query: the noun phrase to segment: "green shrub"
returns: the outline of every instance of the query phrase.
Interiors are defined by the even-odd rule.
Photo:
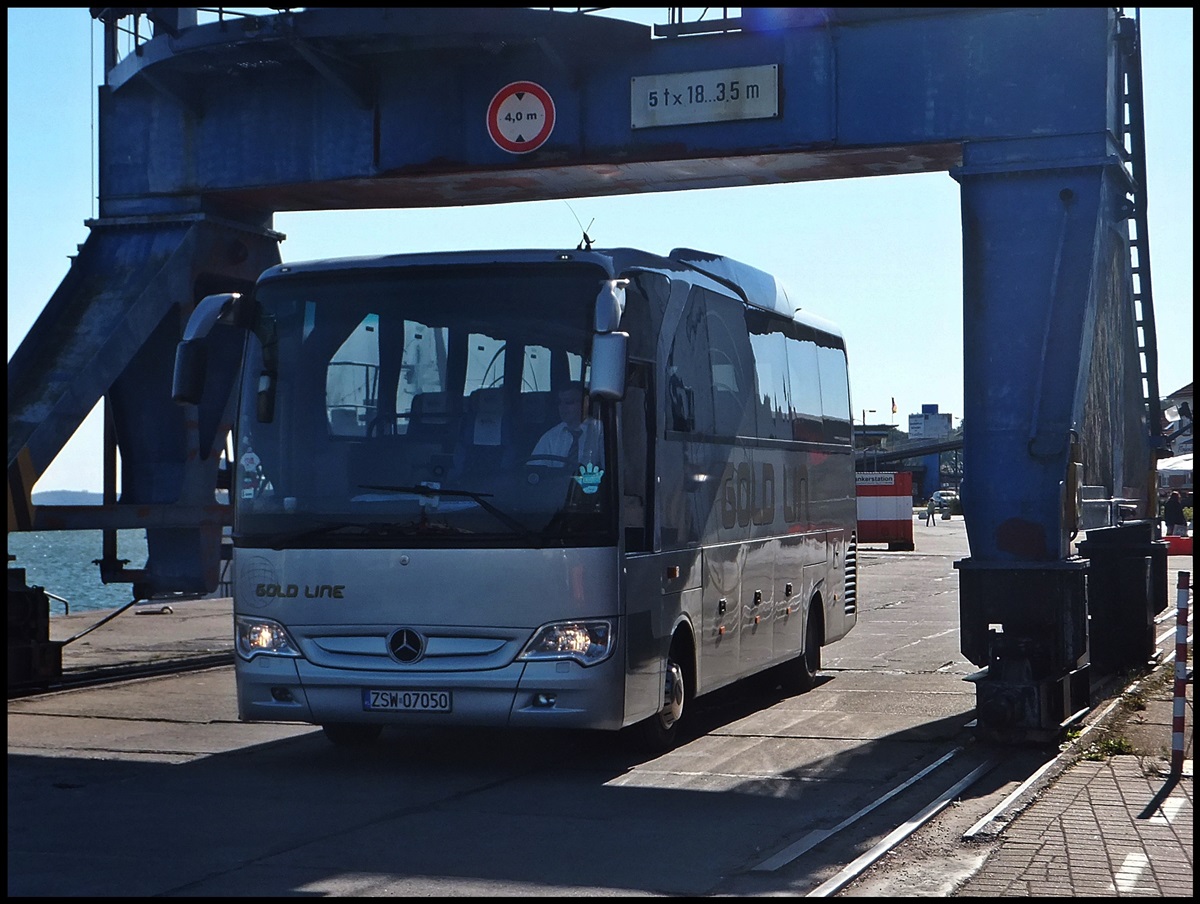
[[[1134,748],[1129,740],[1121,736],[1104,738],[1092,744],[1080,754],[1082,759],[1092,761],[1102,760],[1117,755],[1128,755],[1134,753]]]

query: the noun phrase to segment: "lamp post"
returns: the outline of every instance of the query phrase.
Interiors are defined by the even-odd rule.
[[[861,423],[865,428],[866,422],[866,413],[877,413],[875,409],[863,409],[862,411],[863,415]]]

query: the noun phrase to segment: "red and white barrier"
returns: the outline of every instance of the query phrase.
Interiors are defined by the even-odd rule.
[[[1176,639],[1174,702],[1173,715],[1171,773],[1177,776],[1182,774],[1184,758],[1187,669],[1187,634],[1190,581],[1190,572],[1180,571],[1178,579],[1177,626]]]
[[[911,472],[857,472],[856,477],[858,534],[857,539],[860,544],[887,542],[889,550],[914,550],[913,521],[912,476]]]
[[[1168,543],[1168,555],[1173,556],[1192,556],[1192,537],[1172,536],[1167,536],[1162,538]]]

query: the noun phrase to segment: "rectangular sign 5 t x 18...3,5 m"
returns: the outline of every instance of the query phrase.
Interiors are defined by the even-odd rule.
[[[632,77],[631,82],[631,127],[635,129],[653,127],[753,119],[773,118],[779,115],[778,65],[770,65]]]

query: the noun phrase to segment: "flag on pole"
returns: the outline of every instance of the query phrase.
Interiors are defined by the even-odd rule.
[[[893,396],[891,399],[891,411],[894,416],[897,412],[897,405]]]

